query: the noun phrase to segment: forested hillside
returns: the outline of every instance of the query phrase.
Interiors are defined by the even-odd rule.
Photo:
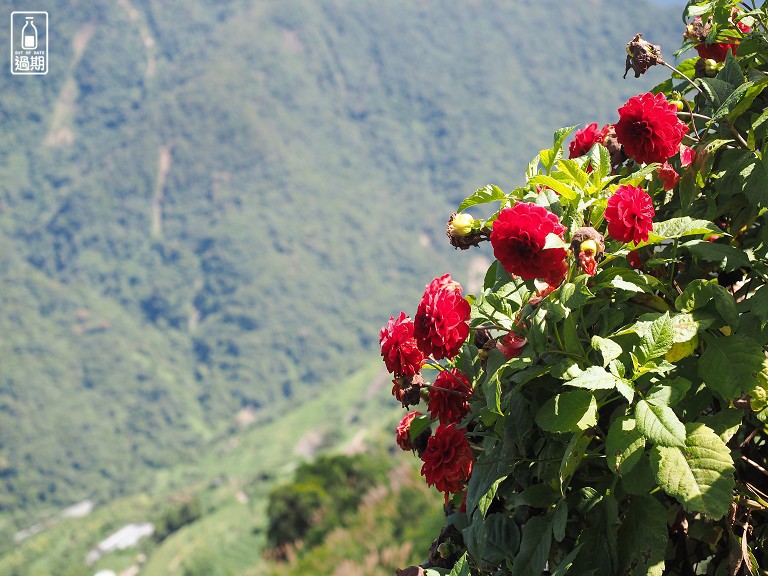
[[[489,181],[512,188],[532,151],[548,145],[555,126],[614,120],[616,107],[654,79],[619,81],[624,71],[624,45],[637,31],[672,52],[679,44],[676,13],[639,0],[542,1],[533,3],[376,0],[267,1],[57,0],[49,2],[51,45],[50,74],[38,77],[0,76],[0,446],[0,513],[15,518],[3,528],[10,531],[84,497],[102,500],[148,487],[154,470],[194,461],[209,442],[236,433],[236,421],[273,417],[364,365],[376,351],[383,310],[394,313],[417,297],[414,289],[445,270],[444,218],[458,199]],[[476,254],[461,254],[468,271]]]

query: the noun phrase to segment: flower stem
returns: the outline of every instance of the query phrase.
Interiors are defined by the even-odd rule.
[[[662,59],[658,59],[658,63],[668,68],[680,76],[685,80],[695,89],[701,94],[707,97],[706,93],[697,85],[692,80],[682,73],[676,68]]]

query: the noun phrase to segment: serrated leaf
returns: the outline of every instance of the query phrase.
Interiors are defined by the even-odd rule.
[[[675,309],[684,312],[692,312],[706,307],[710,302],[714,302],[715,308],[727,325],[737,328],[739,320],[735,301],[732,295],[722,286],[718,285],[716,279],[710,281],[699,279],[692,281],[675,301]]]
[[[749,267],[751,263],[746,253],[742,250],[730,245],[699,240],[694,240],[682,244],[694,257],[696,260],[717,263],[722,271],[727,272],[740,268]]]
[[[585,188],[589,180],[589,176],[581,167],[577,161],[570,159],[566,160],[560,159],[557,164],[559,170],[565,173],[581,188]]]
[[[631,185],[636,186],[645,180],[646,176],[653,174],[659,168],[660,164],[658,163],[651,163],[619,180],[619,185]]]
[[[749,82],[741,85],[730,95],[726,99],[712,116],[712,120],[714,121],[724,117],[729,121],[733,121],[747,110],[751,106],[755,99],[768,85],[768,78],[763,78],[755,82]]]
[[[621,544],[619,548],[619,569],[616,574],[631,574],[637,576],[662,576],[665,565],[664,560],[666,547],[669,537],[666,522],[666,508],[652,496],[638,496],[631,499],[629,509],[618,532],[618,539]]]
[[[727,512],[732,501],[735,484],[733,474],[735,470],[728,447],[716,433],[701,423],[689,423],[686,427],[687,436],[684,447],[676,447],[654,446],[651,452],[651,465],[660,487],[669,495],[678,500],[686,511],[693,513],[701,512],[715,519],[719,519]]]
[[[564,382],[564,385],[591,390],[597,390],[601,389],[605,390],[615,388],[617,378],[602,368],[595,366],[590,366],[575,378],[569,381]]]
[[[673,406],[679,402],[685,395],[692,385],[690,381],[681,377],[677,377],[673,379],[665,379],[658,382],[651,387],[648,391],[645,398],[650,403],[659,406]]]
[[[624,352],[621,346],[612,340],[595,335],[591,339],[591,344],[592,348],[601,354],[603,361],[603,367],[607,367],[611,361],[619,357]]]
[[[741,302],[737,304],[738,310],[743,313],[751,313],[759,319],[761,328],[765,328],[768,323],[768,289],[765,285],[760,287],[757,291]]]
[[[758,383],[758,375],[763,369],[765,355],[759,343],[748,337],[740,334],[724,337],[717,337],[707,334],[703,334],[706,347],[699,361],[698,370],[699,375],[709,387],[719,393],[725,399],[735,399],[753,390]]]
[[[470,207],[495,201],[505,200],[506,196],[502,190],[498,186],[492,185],[488,185],[477,190],[471,195],[461,202],[456,212],[461,212]]]
[[[635,417],[637,428],[645,438],[655,444],[662,446],[675,446],[680,447],[685,446],[686,433],[684,424],[680,421],[672,409],[668,407],[651,404],[645,400],[639,400],[635,408]]]
[[[510,576],[541,576],[548,558],[552,537],[552,515],[531,517],[522,527],[522,538],[519,551],[512,563]]]
[[[577,432],[594,426],[597,422],[597,403],[595,398],[589,391],[578,389],[559,394],[545,402],[536,414],[535,420],[541,429],[549,432],[558,433]]]
[[[636,355],[641,365],[645,364],[650,360],[664,356],[674,343],[674,327],[668,312],[667,311],[649,325],[647,334],[643,336],[641,341],[636,350]]]
[[[480,504],[481,500],[491,492],[495,493],[499,481],[504,479],[511,471],[510,466],[502,462],[501,458],[502,452],[502,444],[498,442],[490,446],[486,446],[482,456],[478,457],[468,484],[466,506],[467,514],[471,515]]]
[[[469,564],[466,551],[459,559],[453,567],[449,575],[450,576],[471,576],[470,568]]]
[[[560,487],[561,493],[565,494],[565,488],[573,475],[574,475],[579,465],[585,457],[587,449],[593,437],[582,433],[575,433],[571,439],[562,458],[559,471]]]
[[[724,233],[718,227],[708,220],[694,219],[686,216],[672,219],[660,222],[654,222],[652,231],[647,241],[630,245],[634,249],[662,242],[662,241],[694,235],[707,236]]]
[[[566,199],[571,200],[577,198],[578,194],[573,188],[551,176],[547,175],[536,175],[528,181],[529,184],[546,186],[550,188]]]
[[[742,422],[744,415],[744,411],[736,408],[726,408],[715,414],[707,415],[699,418],[698,421],[710,428],[726,443],[736,434]]]
[[[579,308],[588,302],[594,296],[589,289],[587,284],[589,280],[589,276],[585,275],[577,277],[573,282],[564,282],[561,286],[559,293],[559,299],[563,305],[572,310]]]
[[[631,471],[640,459],[646,444],[645,437],[637,428],[635,418],[624,416],[614,420],[607,435],[605,448],[606,462],[609,468],[618,475],[624,475]]]

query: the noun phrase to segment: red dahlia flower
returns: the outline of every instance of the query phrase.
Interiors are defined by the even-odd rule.
[[[663,162],[678,152],[683,137],[687,130],[687,126],[678,119],[676,106],[668,102],[663,94],[647,93],[630,98],[618,111],[620,118],[615,125],[616,138],[623,146],[624,152],[638,163]]]
[[[681,167],[686,168],[694,162],[696,156],[696,152],[690,147],[681,144],[680,151]]]
[[[381,353],[388,371],[396,375],[412,376],[420,371],[424,358],[422,353],[418,348],[414,336],[414,322],[402,311],[397,318],[391,317],[388,322],[380,331],[380,337]]]
[[[409,451],[414,449],[410,436],[410,428],[412,423],[415,418],[422,415],[419,411],[414,411],[407,414],[400,422],[397,427],[396,442],[401,449],[405,451]]]
[[[509,332],[500,340],[496,342],[496,347],[504,356],[508,360],[521,356],[524,346],[527,344],[527,340],[514,332]]]
[[[639,242],[647,240],[653,224],[652,219],[655,215],[651,197],[641,188],[629,185],[620,185],[608,200],[607,206],[604,214],[608,224],[608,234],[618,240],[625,242]]]
[[[428,405],[431,418],[434,419],[438,418],[442,424],[457,423],[469,412],[469,399],[472,393],[472,388],[466,375],[462,372],[455,369],[441,371],[430,388]]]
[[[443,276],[435,279],[427,286],[415,316],[414,335],[419,348],[425,356],[431,356],[437,360],[456,356],[469,333],[470,304],[462,297],[462,290],[460,284],[452,280],[448,273]]]
[[[460,492],[466,484],[472,472],[474,458],[464,429],[457,429],[455,424],[445,425],[440,424],[433,436],[429,438],[425,452],[422,456],[423,465],[420,472],[425,478],[428,485],[434,485],[441,492],[445,493],[447,500],[448,494]]]
[[[569,158],[574,158],[585,155],[596,143],[603,143],[604,139],[611,129],[611,125],[606,125],[599,129],[597,123],[592,123],[582,129],[576,131],[574,138],[569,145]]]
[[[664,190],[668,191],[673,189],[679,181],[680,176],[674,168],[668,162],[664,162],[657,170],[657,173],[662,183]]]
[[[734,55],[742,39],[737,37],[735,31],[726,38],[727,41],[716,42],[707,44],[705,40],[711,28],[711,24],[703,25],[700,16],[696,16],[692,24],[688,26],[685,36],[697,43],[694,46],[700,58],[713,60],[717,62],[723,62],[726,58],[729,48]],[[741,34],[747,34],[751,32],[751,28],[739,21],[735,26]],[[730,20],[733,24],[733,17],[737,12],[735,9]]]
[[[563,248],[544,249],[547,235],[552,233],[562,238],[566,229],[560,222],[557,216],[541,206],[531,203],[523,203],[519,202],[512,207],[503,209],[494,223],[490,236],[490,240],[494,250],[494,254],[508,272],[527,280],[539,278],[546,279],[554,279],[563,275],[567,268],[565,261],[567,253]]]

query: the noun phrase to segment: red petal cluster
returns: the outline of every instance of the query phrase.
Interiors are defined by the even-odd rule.
[[[662,93],[657,94],[647,93],[630,98],[618,111],[620,118],[615,127],[617,141],[623,145],[624,152],[638,163],[664,162],[679,151],[681,141],[687,130],[686,125],[678,119],[676,106],[670,103]]]
[[[429,391],[429,411],[432,419],[438,418],[442,424],[459,423],[469,411],[469,399],[472,393],[472,388],[466,375],[462,372],[455,368],[450,370],[444,370],[438,375]]]
[[[618,240],[625,242],[639,242],[647,240],[653,224],[652,219],[655,215],[651,197],[641,188],[629,185],[621,185],[608,200],[604,215],[608,223],[608,234]]]
[[[388,371],[396,375],[413,376],[420,371],[424,358],[422,352],[418,349],[414,335],[414,322],[401,311],[397,318],[391,317],[388,322],[380,331],[380,339],[381,353]]]
[[[504,356],[508,360],[519,357],[528,341],[514,332],[508,332],[501,340],[496,342],[496,347]]]
[[[407,414],[400,422],[397,427],[396,442],[401,449],[405,451],[409,451],[414,449],[410,436],[410,428],[413,420],[417,417],[422,415],[419,411],[414,411]]]
[[[680,176],[670,163],[665,162],[657,169],[657,173],[662,183],[664,190],[668,191],[673,189],[679,181]]]
[[[696,156],[696,152],[690,147],[681,144],[680,151],[681,167],[686,168],[694,162]]]
[[[460,350],[469,333],[470,304],[462,297],[462,290],[460,284],[452,280],[448,273],[433,280],[426,288],[415,317],[414,336],[419,348],[425,356],[431,356],[436,360],[447,358],[453,358]]]
[[[531,203],[517,203],[512,207],[503,209],[494,223],[490,236],[495,256],[509,273],[527,280],[539,278],[550,279],[562,276],[567,269],[565,261],[567,251],[562,248],[544,249],[547,235],[553,233],[562,238],[566,229],[560,222],[557,216],[541,206]]]
[[[582,129],[576,131],[574,138],[569,145],[569,158],[574,158],[585,155],[596,143],[603,143],[605,137],[610,131],[612,127],[609,124],[598,130],[598,123],[592,123]]]
[[[445,425],[440,424],[434,435],[430,437],[425,451],[422,457],[423,465],[420,472],[425,478],[428,485],[434,485],[440,491],[446,494],[460,492],[466,484],[472,472],[474,458],[464,429],[457,429],[455,424]]]
[[[731,37],[729,42],[719,42],[708,44],[704,42],[696,44],[695,48],[700,58],[715,60],[717,62],[723,62],[726,58],[729,48],[734,55],[740,43],[741,39],[736,37]],[[751,33],[751,28],[739,21],[736,26],[741,33],[746,34]],[[695,18],[700,20],[700,16]]]

